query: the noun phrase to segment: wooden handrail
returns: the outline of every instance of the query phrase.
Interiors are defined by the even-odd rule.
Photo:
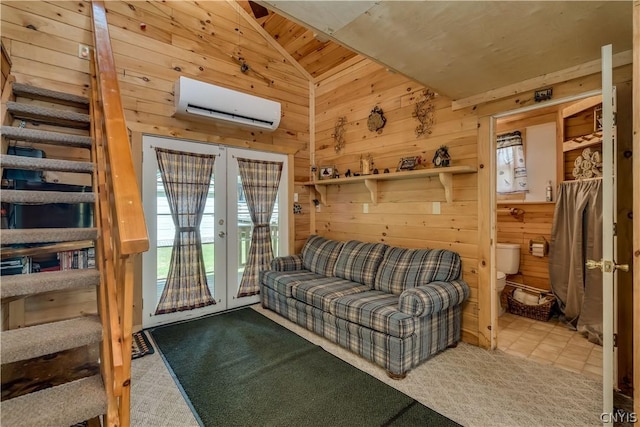
[[[93,25],[95,50],[91,58],[91,76],[92,86],[91,109],[92,123],[91,132],[93,139],[92,157],[96,166],[94,174],[94,190],[98,195],[95,206],[95,216],[99,234],[96,244],[96,264],[101,274],[101,285],[99,289],[99,304],[103,335],[101,350],[101,369],[107,395],[107,410],[105,424],[111,427],[130,426],[131,354],[134,279],[133,268],[135,257],[149,249],[149,243],[143,209],[134,168],[109,33],[105,7],[103,1],[92,1]]]
[[[94,1],[92,2],[94,38],[99,90],[103,105],[108,160],[114,193],[115,217],[118,233],[116,241],[119,246],[117,251],[122,255],[127,255],[141,253],[147,251],[149,247],[149,242],[142,204],[132,159],[130,146],[121,99],[114,58],[111,46],[105,7],[103,1]]]

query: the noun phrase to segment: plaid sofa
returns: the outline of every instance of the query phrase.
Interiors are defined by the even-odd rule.
[[[460,279],[461,265],[458,253],[446,250],[410,249],[389,246],[385,244],[354,241],[342,242],[311,235],[299,255],[274,258],[270,270],[261,272],[260,279],[263,306],[385,368],[391,377],[402,377],[418,364],[459,341],[461,334],[461,304],[469,297],[469,286]]]

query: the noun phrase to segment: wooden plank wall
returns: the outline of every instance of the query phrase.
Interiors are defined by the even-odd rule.
[[[468,110],[452,112],[450,99],[440,96],[435,99],[435,123],[431,134],[417,138],[415,132],[418,121],[412,117],[416,100],[425,87],[398,74],[394,74],[369,60],[363,59],[343,71],[316,83],[315,166],[335,165],[341,175],[347,170],[358,171],[360,155],[371,155],[375,166],[381,173],[386,168],[394,171],[401,157],[419,155],[426,159],[429,167],[435,151],[441,145],[448,145],[453,166],[462,165],[477,167],[477,116]],[[463,321],[463,340],[477,344],[477,250],[478,228],[476,174],[466,174],[453,177],[453,202],[448,204],[437,177],[379,182],[379,204],[373,205],[369,199],[369,194],[362,183],[329,186],[327,192],[328,206],[321,205],[316,211],[312,231],[330,238],[344,240],[353,239],[414,248],[446,248],[460,253],[463,261],[463,277],[472,286],[471,298],[464,308]],[[387,122],[381,133],[372,132],[367,129],[367,118],[375,105],[383,109]],[[336,154],[333,137],[335,124],[340,116],[346,117],[344,150]],[[441,214],[433,214],[439,207]],[[366,203],[369,213],[364,213]]]
[[[520,245],[520,267],[519,274],[513,275],[508,275],[507,280],[527,285],[543,290],[550,290],[548,266],[549,257],[535,257],[529,253],[529,241],[543,237],[549,242],[551,238],[551,232],[555,203],[510,203],[498,205],[497,218],[497,241],[501,243],[514,243]],[[511,208],[525,211],[522,215],[515,216],[503,211]]]
[[[296,182],[308,181],[309,161],[309,81],[284,57],[227,2],[140,2],[108,1],[106,5],[119,81],[128,128],[134,133],[145,133],[285,153],[295,153],[293,168]],[[78,44],[92,45],[89,1],[51,2],[3,1],[1,5],[2,38],[13,63],[12,71],[18,82],[83,95],[89,94],[89,63],[78,57]],[[278,101],[282,103],[282,119],[279,129],[272,133],[173,119],[173,82],[181,75]],[[294,216],[296,232],[296,246],[301,247],[309,231],[309,211],[304,209],[303,214]],[[243,75],[232,54],[241,54],[254,71]],[[306,202],[307,188],[297,186],[301,202]],[[141,321],[141,310],[137,310],[134,324]]]

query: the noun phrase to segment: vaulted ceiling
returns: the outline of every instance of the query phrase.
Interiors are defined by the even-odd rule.
[[[350,50],[331,40],[329,38],[265,8],[252,1],[242,0],[237,0],[244,10],[254,17],[259,24],[313,77],[317,77],[357,55],[354,51]]]
[[[426,85],[453,99],[460,99],[597,60],[602,45],[613,44],[613,54],[632,50],[632,1],[391,1],[291,1],[273,0],[254,2],[239,0],[240,4],[313,76],[317,77],[359,53]],[[255,13],[256,6],[267,7],[267,11]]]

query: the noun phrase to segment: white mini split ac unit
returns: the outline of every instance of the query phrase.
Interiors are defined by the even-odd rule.
[[[215,120],[272,131],[278,127],[281,117],[281,103],[237,91],[181,76],[175,83],[174,92],[175,105],[176,109],[175,116],[193,120]]]

